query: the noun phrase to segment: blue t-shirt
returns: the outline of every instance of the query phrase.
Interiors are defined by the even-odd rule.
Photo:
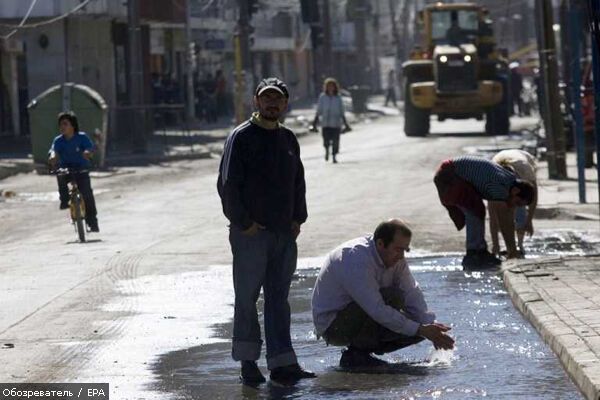
[[[56,137],[53,141],[50,151],[54,151],[58,156],[59,159],[58,166],[62,168],[89,168],[91,165],[90,161],[85,159],[83,155],[84,150],[94,151],[94,145],[87,135],[83,132],[77,132],[72,138],[68,140],[61,134]]]

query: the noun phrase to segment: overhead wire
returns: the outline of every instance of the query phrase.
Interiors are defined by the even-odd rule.
[[[91,2],[96,0],[84,0],[84,1],[69,11],[59,16],[46,20],[35,23],[18,25],[8,24],[4,24],[0,23],[0,28],[5,28],[17,30],[24,29],[28,29],[35,28],[46,25],[54,23],[68,17],[81,9]]]
[[[17,28],[14,29],[6,35],[2,36],[1,38],[5,40],[7,40],[8,39],[18,31],[18,27],[21,27],[23,26],[29,17],[38,0],[32,0],[28,9],[25,15],[21,21],[17,26]]]

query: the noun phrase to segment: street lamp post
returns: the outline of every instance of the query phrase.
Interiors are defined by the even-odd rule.
[[[595,0],[588,0],[587,4],[588,8],[589,21],[591,36],[591,40],[593,63],[593,76],[595,107],[595,120],[596,154],[598,160],[600,153],[600,124],[597,122],[600,121],[600,58],[600,4]],[[597,161],[597,168],[599,199],[600,197],[600,163]]]

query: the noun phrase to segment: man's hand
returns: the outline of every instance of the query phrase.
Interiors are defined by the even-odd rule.
[[[54,169],[56,165],[57,161],[57,157],[55,152],[51,152],[48,159],[48,163],[51,168]]]
[[[248,236],[254,236],[261,230],[265,229],[265,227],[255,222],[253,222],[251,226],[247,229],[241,232],[245,235]]]
[[[533,224],[531,220],[527,220],[524,231],[531,237],[533,235],[534,231]]]
[[[82,155],[86,160],[90,160],[92,158],[93,154],[93,153],[88,150],[84,150],[86,151],[83,151]]]
[[[436,349],[449,350],[454,348],[454,339],[445,332],[449,331],[452,328],[441,323],[431,323],[433,324],[420,325],[416,335],[422,336],[431,341]]]
[[[293,221],[291,225],[291,231],[295,239],[298,237],[301,231],[300,226],[296,221]]]

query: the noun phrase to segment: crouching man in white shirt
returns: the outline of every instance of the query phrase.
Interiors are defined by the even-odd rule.
[[[427,339],[431,341],[436,349],[453,349],[455,340],[447,333],[451,327],[435,321],[435,315],[428,310],[423,294],[411,273],[404,256],[409,249],[412,234],[410,228],[397,218],[378,224],[373,235],[348,241],[332,251],[325,260],[315,285],[312,300],[312,310],[317,336],[323,337],[329,345],[348,347],[342,353],[340,366],[344,368],[375,367],[387,364],[370,353],[381,354],[395,351]]]

